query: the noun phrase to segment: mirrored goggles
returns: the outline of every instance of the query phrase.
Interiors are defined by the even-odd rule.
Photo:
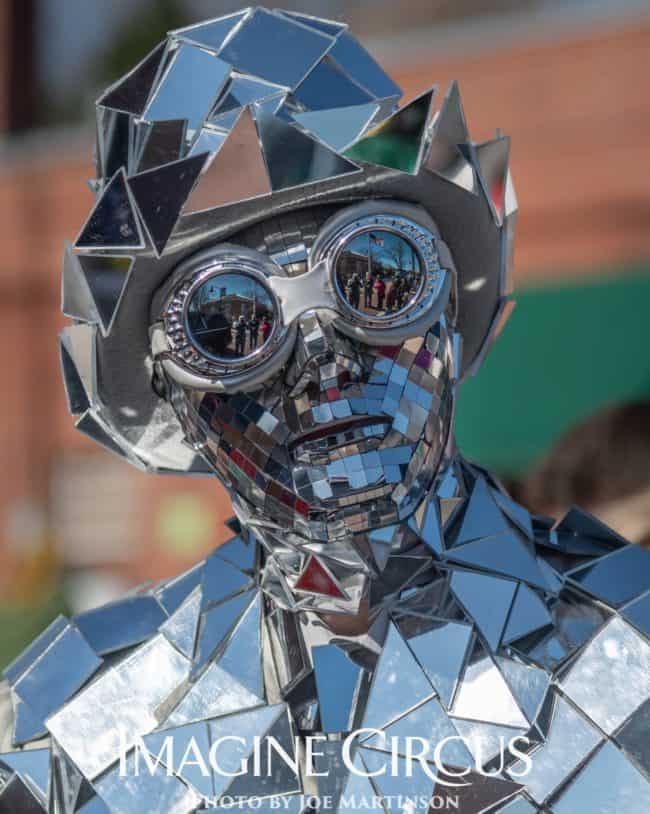
[[[426,332],[448,305],[455,278],[446,246],[444,253],[446,269],[441,267],[441,240],[426,228],[410,219],[386,213],[361,216],[331,231],[325,227],[312,246],[307,259],[307,271],[292,277],[287,271],[291,258],[284,264],[260,252],[225,243],[190,258],[176,270],[162,292],[162,304],[151,330],[153,355],[168,375],[181,385],[207,390],[228,391],[254,388],[282,367],[290,356],[295,339],[297,321],[306,311],[327,310],[338,331],[366,345],[394,345]]]

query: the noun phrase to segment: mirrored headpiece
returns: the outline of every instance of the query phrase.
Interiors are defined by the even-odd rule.
[[[288,12],[253,8],[173,32],[127,75],[106,91],[97,102],[96,180],[89,182],[98,200],[74,243],[66,247],[63,278],[63,312],[76,321],[62,333],[62,363],[71,412],[78,416],[77,427],[143,469],[184,473],[208,471],[200,458],[184,442],[182,430],[170,405],[154,392],[149,330],[152,298],[179,265],[261,221],[321,205],[348,205],[367,200],[391,199],[419,205],[433,218],[453,259],[457,275],[458,329],[463,339],[463,375],[475,372],[509,307],[509,272],[517,204],[508,166],[510,140],[501,136],[480,145],[471,142],[455,82],[436,111],[434,88],[398,107],[402,92],[342,24]],[[359,253],[371,256],[373,243],[397,238],[359,223],[343,244],[347,251],[319,270],[329,275],[340,318],[361,331],[368,325],[345,270]],[[249,273],[247,282],[266,317],[269,347],[280,337],[275,324],[282,312],[282,281]],[[244,283],[224,278],[217,294],[205,283],[216,276],[215,269],[193,280],[189,309],[197,326],[212,296],[232,296]],[[426,267],[413,265],[400,314],[384,314],[387,323],[408,323],[425,297]],[[207,352],[217,365],[223,352],[214,334]],[[192,341],[202,341],[195,329]]]

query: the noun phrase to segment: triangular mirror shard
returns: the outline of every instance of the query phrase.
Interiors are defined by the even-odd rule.
[[[510,141],[509,137],[500,137],[476,146],[475,153],[480,169],[480,175],[485,194],[490,204],[496,223],[501,225],[503,221],[506,203],[506,187],[509,163]]]
[[[167,42],[163,41],[129,73],[113,86],[98,100],[97,104],[112,109],[133,115],[141,115],[145,108],[151,90],[158,73]]]
[[[454,570],[451,580],[451,588],[457,597],[488,642],[492,650],[496,650],[500,643],[502,632],[512,604],[517,582],[470,571]]]
[[[194,589],[201,583],[203,566],[203,562],[201,562],[189,570],[179,575],[168,582],[163,584],[156,590],[155,594],[166,612],[171,615],[180,607]]]
[[[295,88],[332,46],[333,38],[294,22],[276,13],[258,7],[230,39],[220,53],[220,57],[238,71],[287,88]],[[273,59],[268,59],[269,47],[273,48]]]
[[[144,242],[128,190],[124,172],[121,168],[115,174],[105,189],[92,211],[75,244],[76,248],[92,250],[105,249],[144,249]]]
[[[447,709],[451,706],[458,681],[464,666],[469,646],[472,640],[472,626],[463,623],[452,621],[435,622],[431,630],[408,639],[408,645],[415,655]]]
[[[210,660],[215,658],[230,633],[239,620],[251,598],[251,592],[245,594],[241,594],[202,614],[197,639],[196,651],[191,676],[195,677],[202,667]]]
[[[220,558],[215,551],[206,559],[203,566],[202,589],[202,611],[219,603],[233,595],[242,591],[250,585],[251,581],[250,577],[228,562]]]
[[[207,22],[202,23],[170,32],[176,37],[193,42],[214,51],[219,51],[226,39],[237,25],[244,19],[249,11],[242,11]]]
[[[211,117],[238,109],[248,104],[286,92],[282,87],[246,76],[237,74],[233,74],[218,103]]]
[[[50,763],[50,748],[42,748],[11,752],[0,755],[0,766],[7,768],[12,772],[18,774],[40,791],[43,797],[47,800]],[[1,805],[0,811],[3,811]]]
[[[545,698],[551,679],[550,675],[538,667],[526,665],[508,658],[497,658],[497,663],[516,699],[521,709],[531,723],[535,722]]]
[[[293,92],[293,98],[306,110],[318,110],[327,109],[365,104],[373,101],[373,97],[354,82],[331,60],[325,57],[314,68]]]
[[[199,590],[195,590],[192,594],[164,623],[159,626],[159,630],[167,639],[173,645],[190,660],[193,655],[201,607],[201,595]]]
[[[295,590],[339,598],[345,598],[345,595],[331,574],[316,556],[310,556],[302,573],[295,584]]]
[[[249,108],[245,108],[223,144],[199,180],[194,191],[185,205],[184,214],[205,210],[225,205],[233,202],[270,194],[271,188],[266,167],[259,143],[256,126]]]
[[[455,717],[522,729],[530,729],[530,724],[524,716],[511,690],[494,662],[481,643],[477,641],[474,651],[459,686],[451,713]]]
[[[557,527],[557,531],[596,539],[607,543],[614,547],[623,547],[627,548],[628,544],[626,540],[619,535],[612,529],[599,520],[594,516],[583,510],[576,507],[572,507],[563,518]]]
[[[173,119],[171,120],[153,122],[149,127],[148,133],[137,167],[138,172],[143,172],[177,160],[181,157],[185,142],[187,119]]]
[[[434,122],[433,135],[429,149],[424,161],[424,166],[430,171],[471,193],[476,193],[477,189],[476,173],[472,165],[458,147],[470,141],[457,83],[453,81]]]
[[[204,122],[229,76],[230,66],[214,55],[190,44],[182,44],[178,49],[170,65],[160,82],[155,94],[147,106],[143,116],[149,121],[179,119],[188,119],[188,136],[192,135]]]
[[[215,553],[218,557],[224,559],[241,570],[250,571],[254,571],[257,555],[257,545],[255,541],[249,542],[238,536],[221,545]]]
[[[180,213],[207,159],[207,154],[201,154],[166,165],[162,167],[132,176],[129,180],[130,187],[158,256],[162,254],[178,219]]]
[[[445,97],[435,124],[435,134],[451,145],[464,145],[470,141],[468,129],[460,95],[458,83],[453,80]]]
[[[450,560],[525,581],[543,590],[547,589],[547,583],[535,557],[528,548],[533,546],[517,536],[516,532],[508,531],[480,540],[454,547],[447,552],[447,556]]]
[[[377,99],[381,99],[395,96],[399,99],[402,95],[402,90],[383,70],[354,37],[344,30],[337,38],[328,55],[337,63],[350,78],[367,90]]]
[[[82,273],[80,264],[71,243],[66,242],[65,246],[62,279],[62,300],[61,309],[63,314],[74,319],[89,322],[97,322],[99,318],[86,281]]]
[[[133,119],[129,114],[98,106],[97,111],[97,175],[103,179],[111,178],[119,169],[128,166],[131,142]]]
[[[298,187],[342,175],[361,172],[359,167],[308,136],[295,127],[264,111],[258,104],[254,108],[258,131],[273,191]]]
[[[362,727],[383,728],[395,720],[407,711],[435,694],[434,690],[395,625],[391,623],[373,678],[364,715]]]
[[[531,516],[527,509],[516,502],[506,494],[496,489],[492,489],[491,492],[497,504],[500,508],[509,518],[529,539],[534,540],[534,535]]]
[[[77,324],[68,326],[60,333],[60,343],[66,350],[76,369],[88,401],[93,405],[97,400],[96,339],[96,327],[92,325]]]
[[[189,152],[188,156],[204,153],[209,153],[213,155],[217,153],[225,141],[228,135],[225,131],[204,127],[200,131]]]
[[[91,293],[99,316],[101,329],[104,336],[109,334],[130,274],[134,260],[130,257],[80,255],[78,258]]]
[[[552,623],[552,618],[546,604],[534,591],[524,584],[520,584],[506,628],[503,639],[504,644],[508,644]]]
[[[349,159],[382,166],[412,174],[417,174],[420,164],[426,129],[430,117],[431,107],[435,90],[431,89],[399,110],[389,118],[372,129],[342,154]]]
[[[376,531],[370,531],[368,535],[368,545],[378,571],[383,572],[388,562],[391,552],[391,541],[384,536],[384,529],[380,529]]]
[[[414,524],[414,530],[425,544],[438,556],[443,553],[445,548],[440,520],[440,510],[437,499],[435,495],[431,495],[428,500],[424,501],[412,519]]]
[[[346,732],[353,729],[353,721],[360,680],[363,671],[361,667],[350,659],[345,650],[333,644],[312,647],[312,654],[322,728],[323,732],[332,734]]]
[[[69,412],[73,415],[78,415],[83,413],[91,407],[89,400],[80,377],[73,360],[63,342],[60,342],[60,353],[61,365],[66,393],[68,400],[68,404]]]
[[[261,622],[262,596],[261,592],[257,592],[255,599],[248,607],[235,632],[226,647],[219,661],[219,666],[231,675],[247,690],[259,698],[263,698],[263,676],[261,656],[262,651],[261,640]]]
[[[293,114],[293,118],[298,124],[332,149],[338,152],[342,151],[356,140],[366,128],[378,109],[378,105],[374,102],[364,104]]]
[[[476,480],[467,505],[460,529],[454,543],[458,545],[482,538],[509,531],[508,523],[495,501],[484,478],[480,477]]]

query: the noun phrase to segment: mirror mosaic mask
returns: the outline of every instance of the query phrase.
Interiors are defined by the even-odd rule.
[[[488,472],[462,459],[452,440],[455,388],[480,365],[510,307],[508,280],[516,205],[508,164],[508,139],[471,142],[455,83],[438,107],[432,90],[398,107],[401,91],[340,23],[286,12],[249,9],[174,32],[98,101],[97,202],[64,260],[63,311],[75,321],[61,335],[61,358],[69,405],[82,432],[146,471],[216,475],[229,487],[238,519],[227,522],[235,536],[185,573],[99,608],[56,620],[4,671],[0,691],[0,739],[18,750],[0,754],[0,810],[60,814],[194,813],[234,796],[249,800],[241,809],[309,814],[301,794],[327,796],[335,813],[354,809],[344,796],[445,796],[442,772],[431,773],[440,739],[450,739],[443,763],[467,777],[453,810],[518,814],[645,814],[650,808],[650,553],[627,543],[589,514],[573,508],[557,525],[518,506]],[[269,776],[200,771],[193,759],[129,782],[120,774],[120,746],[125,744],[128,775],[138,738],[153,759],[168,735],[182,754],[193,739],[203,751],[226,735],[220,765],[236,769],[249,748],[230,734],[274,739],[301,767],[275,766]],[[359,725],[376,730],[360,737],[352,758],[356,768],[380,772],[372,778],[355,775],[344,761],[344,736]],[[523,755],[503,755],[503,741],[525,735],[533,769],[522,777]],[[415,738],[423,759],[407,770],[407,744],[388,755],[387,738]],[[318,778],[305,776],[305,737],[323,735],[314,756]],[[410,805],[374,801],[372,811],[414,810]],[[381,773],[388,760],[398,771]]]
[[[181,264],[154,299],[152,345],[185,435],[241,501],[258,512],[256,520],[288,528],[317,539],[372,526],[378,517],[392,522],[411,513],[431,484],[448,440],[457,361],[454,357],[454,270],[446,250],[447,268],[441,267],[439,250],[445,248],[427,214],[397,201],[338,208],[325,207],[294,218],[291,228],[272,220],[233,236],[230,242],[204,251]],[[260,232],[284,244],[280,252],[258,243]],[[369,305],[362,310],[361,287]]]

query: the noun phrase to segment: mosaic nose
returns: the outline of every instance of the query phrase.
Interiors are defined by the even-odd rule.
[[[301,395],[310,384],[317,386],[319,390],[338,389],[348,383],[359,382],[363,375],[363,365],[358,350],[353,342],[336,331],[330,312],[318,309],[306,312],[299,320],[295,351],[288,379],[292,387],[292,398]]]

